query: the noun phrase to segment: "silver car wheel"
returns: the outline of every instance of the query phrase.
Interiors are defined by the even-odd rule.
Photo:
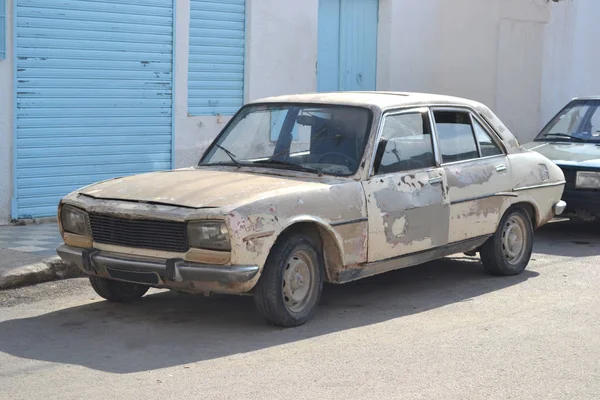
[[[526,222],[520,214],[514,214],[506,222],[503,228],[502,235],[502,248],[503,254],[507,262],[512,265],[516,265],[520,263],[525,255],[526,252],[527,234]]]
[[[286,264],[284,272],[282,285],[283,291],[283,296],[286,307],[289,311],[296,313],[302,312],[311,298],[313,287],[315,266],[311,256],[305,251],[299,250],[292,254]]]

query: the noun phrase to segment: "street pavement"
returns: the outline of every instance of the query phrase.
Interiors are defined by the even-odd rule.
[[[56,221],[38,224],[0,226],[0,249],[3,249],[37,256],[41,258],[57,256],[55,250],[62,242]]]
[[[56,249],[62,242],[56,221],[38,224],[0,226],[0,290],[30,284],[79,275],[79,270],[74,266],[62,261],[57,257]]]
[[[108,304],[97,297],[84,279],[76,278],[0,292],[0,399],[406,399],[600,399],[600,231],[597,225],[581,225],[560,222],[549,225],[536,233],[535,253],[527,271],[518,277],[497,278],[484,275],[477,258],[458,256],[340,286],[326,285],[318,315],[305,326],[286,330],[269,327],[255,315],[252,298],[219,296],[205,298],[153,290],[140,302],[132,305]]]

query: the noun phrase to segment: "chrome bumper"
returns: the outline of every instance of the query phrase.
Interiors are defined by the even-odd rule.
[[[61,245],[56,251],[63,260],[74,263],[84,272],[89,275],[97,275],[119,280],[156,286],[161,286],[168,282],[217,282],[226,284],[247,282],[254,278],[259,271],[259,267],[255,265],[241,265],[231,266],[189,263],[181,259],[157,259],[141,257],[131,257],[104,252],[96,249],[81,249],[65,245]]]
[[[566,202],[561,200],[555,204],[554,203],[553,210],[553,211],[556,217],[562,214],[566,208],[567,204]]]

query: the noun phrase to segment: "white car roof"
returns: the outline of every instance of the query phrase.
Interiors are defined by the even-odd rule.
[[[375,108],[383,111],[395,108],[429,106],[461,106],[473,109],[485,118],[492,127],[502,138],[509,152],[520,151],[521,147],[515,137],[490,109],[483,104],[469,99],[445,95],[413,92],[367,91],[351,92],[342,92],[309,93],[275,96],[259,99],[249,102],[249,104],[264,103],[309,103],[334,104]]]
[[[600,95],[592,95],[588,96],[579,96],[572,99],[573,100],[600,100]]]
[[[250,103],[266,103],[289,102],[335,104],[339,104],[370,107],[375,107],[385,110],[391,108],[432,104],[467,106],[472,107],[478,103],[464,98],[435,94],[408,92],[374,91],[350,92],[342,92],[306,93],[301,94],[285,95],[269,97],[256,100]]]

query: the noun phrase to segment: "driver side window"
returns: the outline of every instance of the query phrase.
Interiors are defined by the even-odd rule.
[[[436,165],[433,151],[431,130],[427,113],[417,112],[410,112],[401,114],[386,116],[384,122],[382,136],[377,149],[374,168],[375,174],[383,174],[428,168]]]

